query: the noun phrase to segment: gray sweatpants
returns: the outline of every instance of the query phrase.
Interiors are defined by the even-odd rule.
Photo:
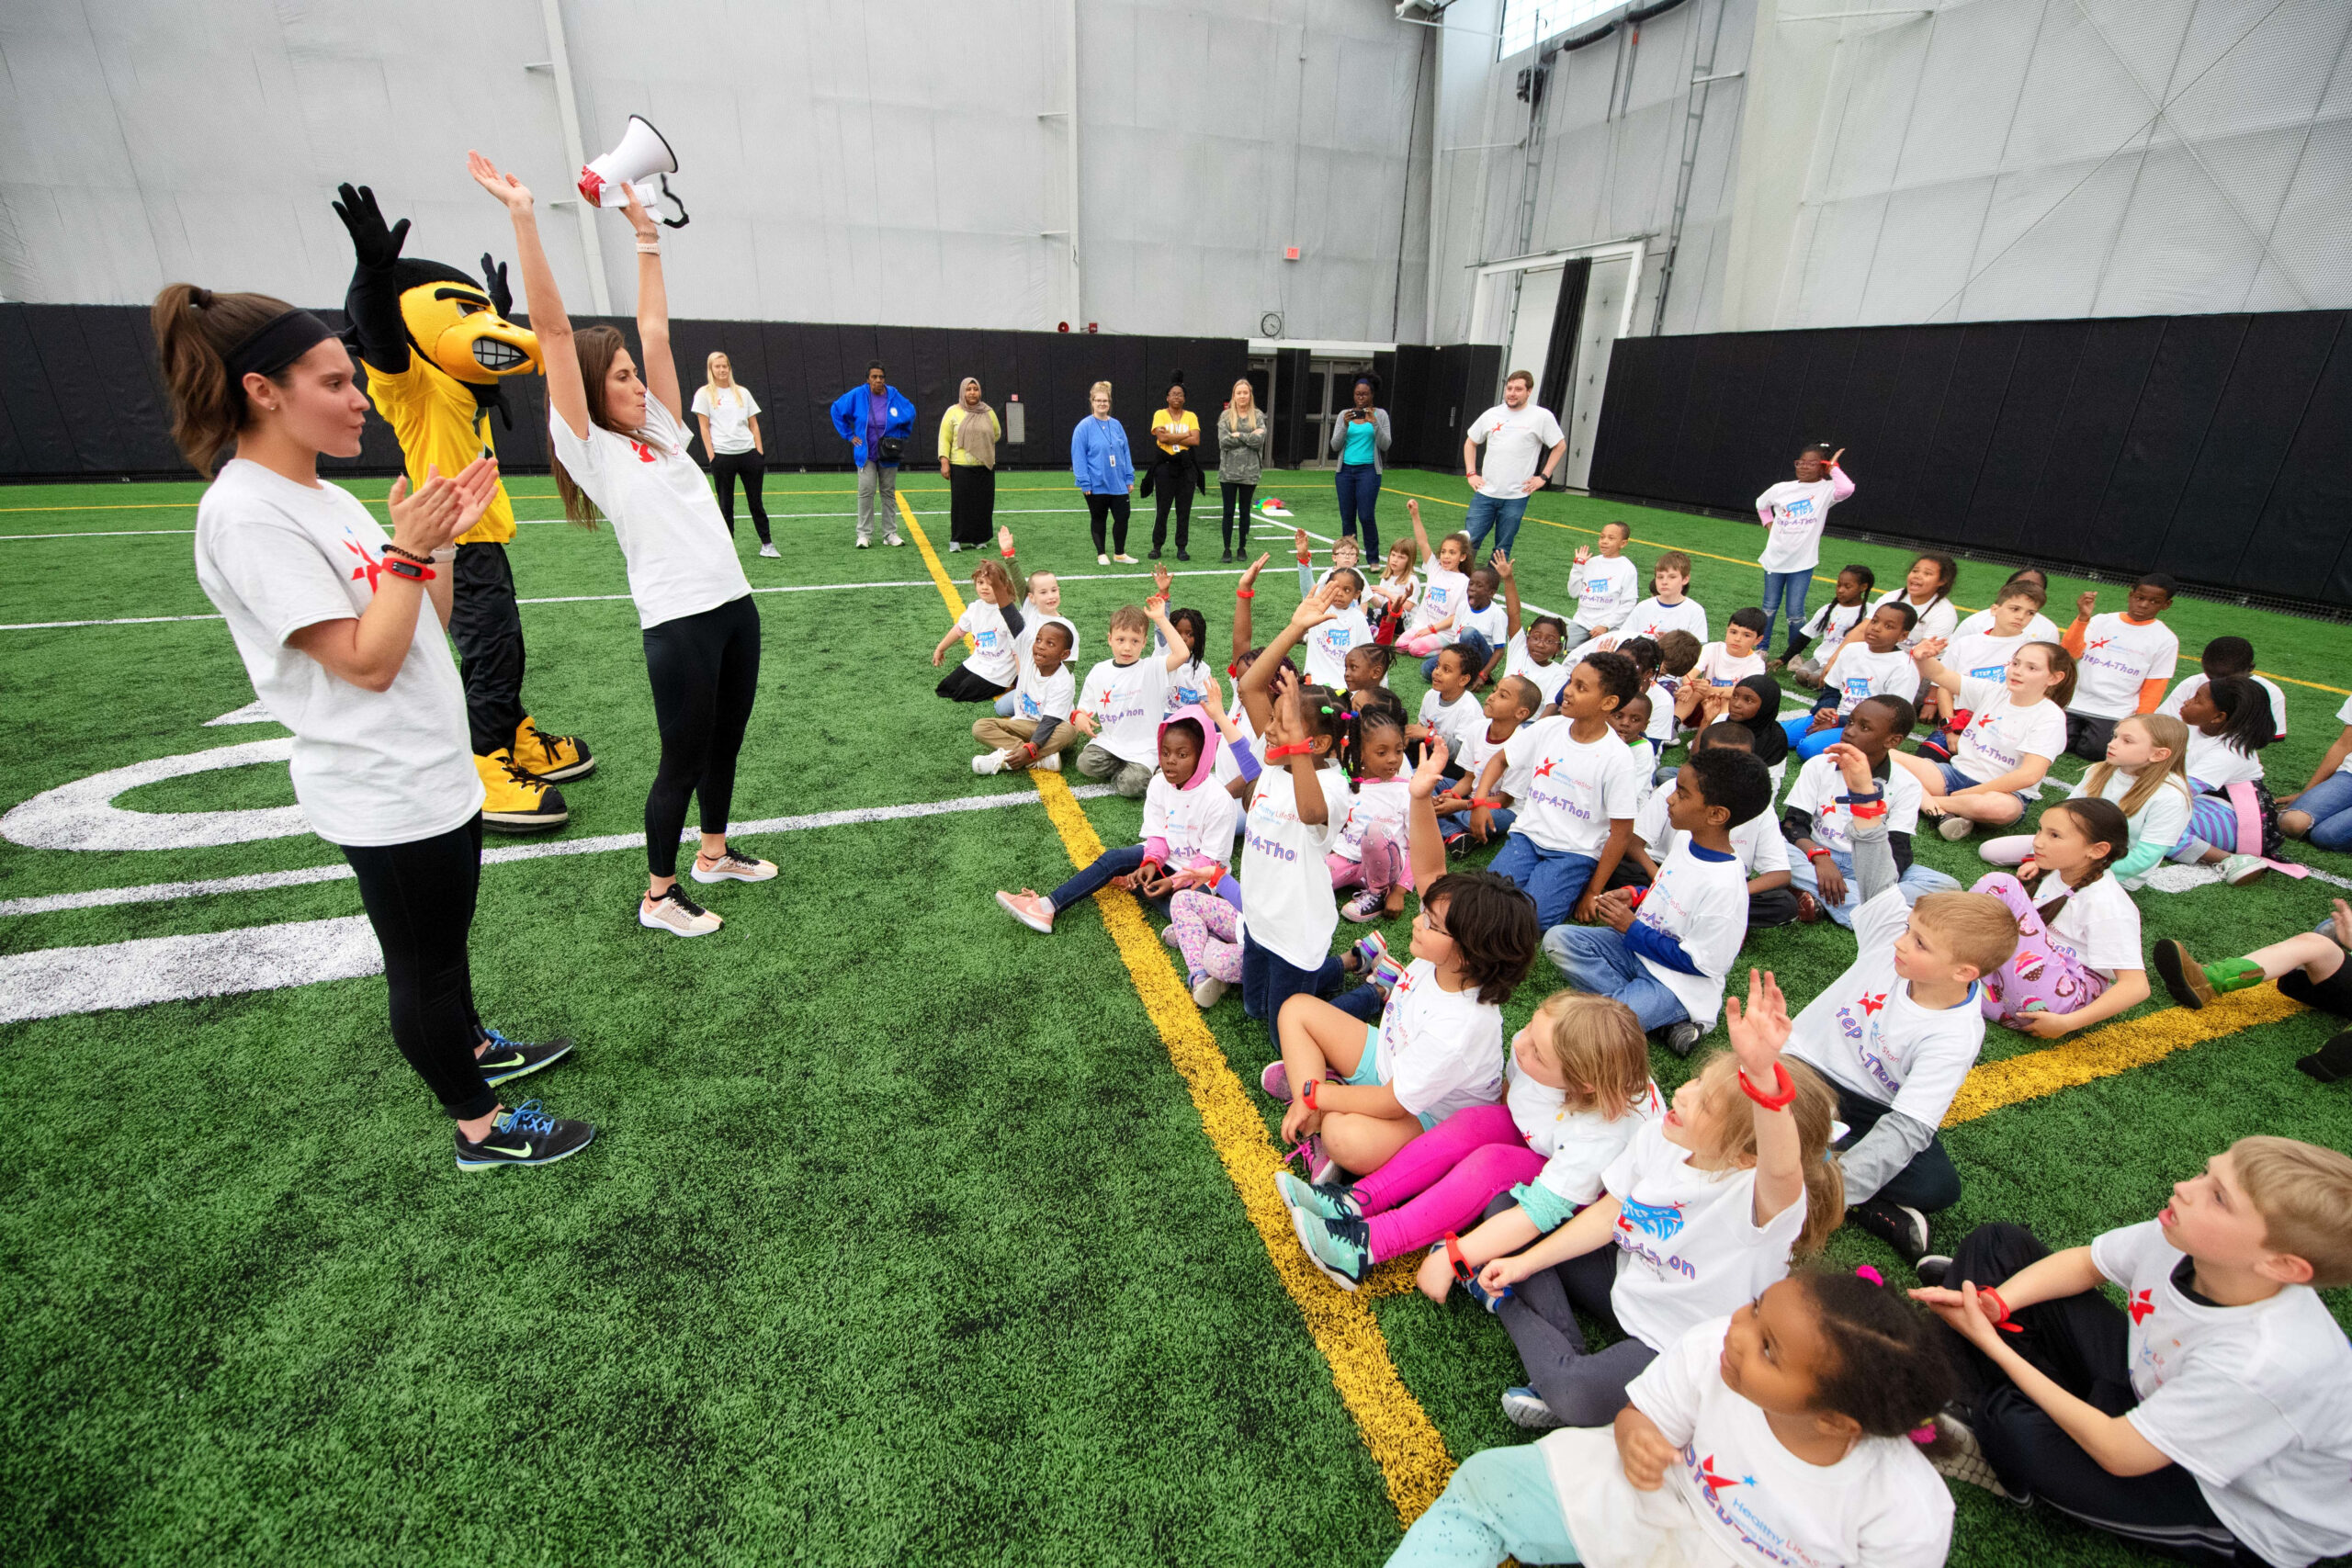
[[[1580,1427],[1608,1426],[1626,1403],[1625,1388],[1656,1359],[1657,1351],[1630,1336],[1597,1352],[1589,1351],[1576,1308],[1606,1314],[1616,1273],[1618,1248],[1607,1246],[1519,1282],[1496,1313],[1519,1352],[1532,1386],[1562,1425]],[[1489,1216],[1512,1206],[1507,1193],[1488,1207]]]
[[[1146,794],[1155,769],[1141,764],[1125,761],[1096,740],[1090,740],[1078,758],[1079,773],[1091,779],[1111,781],[1116,793],[1128,798],[1139,798]]]
[[[899,544],[896,499],[897,465],[882,465],[870,460],[859,469],[857,540],[861,545],[869,541],[878,509],[887,543]]]

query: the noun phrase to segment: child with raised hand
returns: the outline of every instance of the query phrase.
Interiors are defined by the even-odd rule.
[[[1950,1548],[1955,1506],[1920,1442],[1955,1383],[1937,1327],[1865,1269],[1849,1273],[1808,1269],[1775,1282],[1727,1317],[1696,1325],[1627,1388],[1627,1403],[1610,1426],[1556,1431],[1533,1443],[1474,1453],[1408,1533],[1388,1567],[1577,1562],[1613,1568],[1779,1562],[1838,1568],[1943,1568]]]
[[[1485,873],[1447,874],[1432,801],[1443,772],[1446,752],[1440,742],[1432,745],[1410,781],[1412,856],[1424,896],[1412,932],[1412,961],[1391,989],[1378,1023],[1368,1029],[1362,1018],[1306,994],[1292,994],[1279,1010],[1277,1034],[1283,1058],[1263,1070],[1261,1086],[1271,1098],[1291,1102],[1281,1125],[1283,1141],[1306,1145],[1310,1179],[1325,1183],[1336,1168],[1363,1176],[1378,1169],[1407,1144],[1457,1111],[1498,1100],[1503,1081],[1501,1008],[1533,960],[1537,933],[1529,900],[1504,880]]]
[[[1524,1251],[1489,1261],[1476,1280],[1518,1348],[1531,1382],[1503,1395],[1503,1413],[1522,1427],[1606,1425],[1625,1404],[1627,1384],[1695,1325],[1736,1310],[1787,1274],[1792,1251],[1818,1251],[1844,1213],[1839,1171],[1828,1156],[1836,1097],[1811,1067],[1781,1057],[1792,1024],[1773,976],[1751,971],[1746,1010],[1735,996],[1724,1003],[1733,1050],[1714,1055],[1675,1092],[1666,1116],[1639,1129],[1602,1176],[1603,1196]],[[1629,1337],[1598,1353],[1588,1353],[1577,1311],[1612,1314]]]
[[[2064,705],[2074,689],[2076,672],[2073,657],[2059,644],[2025,643],[2012,656],[2001,682],[1966,677],[1939,661],[1945,646],[1941,638],[1928,638],[1910,649],[1924,681],[1950,694],[1970,716],[1949,761],[1896,753],[1894,760],[1924,787],[1923,809],[1940,818],[1938,831],[1948,840],[1966,839],[1976,825],[2005,826],[2018,820],[2038,797],[2041,783],[2065,745]]]
[[[998,561],[981,560],[971,571],[974,598],[935,647],[931,662],[938,668],[949,648],[968,636],[973,646],[963,662],[938,682],[936,695],[956,702],[991,702],[1012,690],[1017,680],[1016,637],[1025,624],[1013,604],[1014,593],[1010,576]]]
[[[1702,698],[1708,691],[1726,692],[1748,677],[1766,674],[1765,661],[1757,650],[1770,624],[1760,609],[1747,607],[1734,612],[1727,622],[1724,640],[1704,645],[1688,680],[1683,681],[1677,698],[1677,717],[1688,728],[1703,722],[1699,716]]]
[[[1562,656],[1566,625],[1559,616],[1545,614],[1525,622],[1516,582],[1514,567],[1507,554],[1498,550],[1492,555],[1492,565],[1499,578],[1505,599],[1507,637],[1502,674],[1525,678],[1534,686],[1539,697],[1538,711],[1555,705],[1573,666]]]
[[[1070,722],[1089,740],[1078,759],[1078,770],[1089,779],[1110,780],[1118,794],[1133,799],[1144,795],[1159,764],[1159,729],[1165,713],[1165,694],[1173,672],[1191,662],[1192,650],[1166,614],[1164,599],[1155,596],[1142,608],[1126,604],[1112,614],[1108,638],[1113,657],[1095,664],[1080,685]],[[1146,657],[1154,624],[1164,640],[1165,650]]]
[[[1340,748],[1340,763],[1350,773],[1352,795],[1344,823],[1327,860],[1335,891],[1351,887],[1361,889],[1340,910],[1353,922],[1393,919],[1403,912],[1405,893],[1416,885],[1407,841],[1410,805],[1408,778],[1403,774],[1406,754],[1405,726],[1401,707],[1385,705],[1355,711],[1346,723]]]
[[[2192,794],[2190,824],[2171,858],[2185,863],[2215,865],[2228,883],[2239,886],[2262,875],[2281,846],[2278,809],[2267,790],[2259,752],[2273,738],[2274,725],[2266,694],[2247,677],[2222,676],[2188,696],[2182,705],[2182,721],[2188,728],[2185,768]]]
[[[1639,1126],[1663,1113],[1663,1100],[1649,1076],[1645,1040],[1627,1009],[1607,1000],[1562,991],[1547,1000],[1510,1044],[1506,1103],[1464,1107],[1408,1143],[1379,1169],[1348,1186],[1315,1186],[1282,1170],[1274,1178],[1302,1245],[1329,1278],[1352,1291],[1380,1261],[1432,1247],[1418,1276],[1423,1292],[1442,1302],[1457,1267],[1466,1269],[1528,1244],[1600,1196],[1600,1175]],[[1483,1225],[1485,1251],[1453,1233],[1476,1221],[1491,1201],[1508,1192],[1513,1206]]]
[[[2128,827],[2119,807],[2104,798],[2071,797],[2046,807],[2036,829],[2032,856],[2013,874],[1988,873],[1971,890],[1997,897],[2014,916],[2020,944],[2013,959],[1984,975],[1982,1005],[1985,1018],[2043,1039],[2055,1039],[2119,1015],[2151,995],[2141,949],[2141,922],[2137,907],[2108,871],[2128,850]]]
[[[1197,608],[1182,607],[1168,611],[1168,620],[1181,635],[1187,655],[1184,661],[1169,669],[1162,717],[1170,716],[1182,707],[1200,705],[1216,681],[1215,671],[1205,660],[1208,637],[1205,617]],[[1155,592],[1153,602],[1164,607],[1172,598],[1172,578],[1165,566],[1154,566]],[[1154,654],[1166,651],[1171,639],[1164,634],[1154,633]]]
[[[1755,499],[1758,520],[1770,532],[1766,547],[1758,559],[1766,576],[1762,610],[1769,620],[1784,602],[1789,643],[1783,660],[1794,654],[1828,510],[1855,492],[1855,485],[1838,466],[1844,448],[1832,452],[1818,444],[1804,448],[1795,458],[1793,478],[1771,486]]]
[[[1571,651],[1587,640],[1615,631],[1628,619],[1639,596],[1639,572],[1634,563],[1622,553],[1631,536],[1628,525],[1613,521],[1603,525],[1600,533],[1598,557],[1589,547],[1577,546],[1566,590],[1579,604],[1570,625],[1564,646]]]
[[[1062,662],[1072,666],[1079,655],[1080,640],[1076,624],[1060,614],[1061,592],[1057,573],[1042,569],[1025,573],[1019,570],[1012,529],[999,525],[997,543],[1005,571],[1020,588],[1023,596],[1018,607],[1021,625],[1013,638],[1016,656],[1027,656],[1041,626],[1050,621],[1066,628],[1068,644]],[[1009,691],[995,700],[994,712],[1000,719],[1018,716],[1017,693]]]
[[[1508,834],[1516,817],[1511,803],[1528,781],[1508,771],[1498,779],[1497,795],[1479,796],[1477,782],[1487,761],[1498,754],[1521,728],[1533,720],[1541,694],[1534,682],[1521,676],[1505,675],[1487,699],[1481,710],[1487,723],[1475,728],[1460,761],[1463,771],[1436,802],[1442,832],[1449,855],[1465,852],[1469,846],[1498,843]]]
[[[1800,758],[1810,761],[1838,740],[1845,718],[1860,703],[1872,696],[1893,695],[1911,704],[1918,697],[1922,681],[1912,657],[1899,650],[1916,618],[1909,605],[1897,602],[1880,605],[1863,624],[1863,641],[1838,648],[1823,672],[1823,694],[1809,716],[1800,715],[1780,721]]]
[[[1413,540],[1397,540],[1389,547],[1381,574],[1366,586],[1364,597],[1367,616],[1374,621],[1376,639],[1385,645],[1393,643],[1401,631],[1420,591],[1416,570],[1419,558],[1419,547]]]
[[[1645,892],[1619,887],[1603,893],[1595,904],[1599,926],[1559,925],[1547,931],[1543,950],[1575,988],[1616,998],[1634,1009],[1646,1032],[1662,1034],[1675,1055],[1687,1057],[1713,1023],[1725,977],[1745,939],[1748,922],[1748,873],[1732,841],[1733,829],[1769,814],[1772,796],[1766,771],[1751,753],[1728,746],[1695,748],[1662,802],[1667,823],[1678,837]]]
[[[988,716],[972,726],[973,738],[990,749],[971,759],[973,773],[985,775],[1035,767],[1057,773],[1062,765],[1059,754],[1078,735],[1069,722],[1075,699],[1075,683],[1067,661],[1074,638],[1065,624],[1056,619],[1035,627],[1032,639],[1016,647],[1018,673],[1010,716]]]
[[[1875,586],[1875,574],[1868,565],[1856,563],[1842,567],[1835,581],[1832,599],[1819,609],[1791,639],[1781,659],[1769,663],[1768,669],[1783,670],[1807,687],[1818,687],[1826,662],[1871,613],[1867,598]],[[1823,652],[1819,660],[1804,658],[1805,651],[1817,644]]]
[[[1555,717],[1521,728],[1484,766],[1474,791],[1475,797],[1495,799],[1507,772],[1527,780],[1508,840],[1489,869],[1511,878],[1535,900],[1539,921],[1547,930],[1570,919],[1589,919],[1629,841],[1640,793],[1636,761],[1610,725],[1611,715],[1637,691],[1634,666],[1620,653],[1595,654],[1577,664]]]
[[[1800,853],[1792,865],[1792,884],[1798,895],[1797,919],[1809,925],[1825,914],[1840,925],[1851,928],[1863,898],[1856,876],[1849,811],[1838,760],[1824,754],[1804,763],[1783,803],[1781,831]],[[1912,706],[1899,697],[1881,696],[1865,700],[1849,715],[1841,743],[1860,751],[1884,795],[1887,843],[1892,852],[1905,902],[1915,906],[1926,894],[1961,890],[1958,881],[1913,860],[1911,843],[1917,831],[1923,790],[1911,773],[1891,762],[1891,752],[1910,730]]]
[[[1912,1292],[1965,1341],[1957,1408],[2003,1492],[2017,1502],[2043,1502],[2085,1523],[2162,1552],[2203,1562],[2300,1565],[2352,1551],[2352,1348],[2317,1290],[2352,1284],[2352,1157],[2280,1136],[2243,1137],[2171,1190],[2171,1201],[2153,1218],[2054,1254],[2020,1225],[1990,1224],[1920,1269],[1925,1288]],[[2118,1307],[2101,1289],[2110,1283],[2124,1296]]]
[[[1418,500],[1407,502],[1418,548],[1430,561],[1419,600],[1407,626],[1396,640],[1406,652],[1422,658],[1453,642],[1455,620],[1466,599],[1468,582],[1466,572],[1476,547],[1466,533],[1451,533],[1432,550],[1420,515]]]
[[[2056,640],[2035,637],[2030,631],[2043,600],[2042,592],[2029,580],[2005,585],[1980,630],[1954,633],[1938,658],[1964,679],[2001,680],[2010,659],[2026,642]],[[1939,688],[1929,687],[1920,705],[1920,718],[1937,726],[1939,730],[1921,744],[1918,754],[1936,760],[1949,760],[1955,741],[1946,730],[1965,726],[1966,714],[1953,711],[1950,696]]]
[[[2219,996],[2273,981],[2281,994],[2307,1007],[2352,1020],[2352,971],[2345,968],[2346,951],[2352,948],[2352,905],[2335,899],[2333,917],[2312,932],[2301,933],[2234,958],[2199,964],[2184,942],[2169,939],[2157,941],[2150,956],[2171,998],[2184,1009],[2202,1010]],[[2317,1053],[2297,1059],[2297,1068],[2324,1084],[2352,1077],[2352,1031],[2335,1034]]]
[[[2274,726],[2274,740],[2288,738],[2285,694],[2274,682],[2255,672],[2255,651],[2250,642],[2241,637],[2224,636],[2211,639],[2201,653],[2199,672],[2182,679],[2166,695],[2154,712],[2178,717],[2186,699],[2211,681],[2226,675],[2251,679],[2268,696]]]
[[[1306,679],[1309,683],[1335,690],[1346,688],[1347,657],[1355,648],[1375,646],[1373,628],[1359,603],[1363,586],[1363,576],[1352,567],[1338,567],[1328,574],[1322,586],[1333,613],[1308,633],[1306,642]]]
[[[2126,818],[2131,848],[2109,871],[2127,893],[2139,891],[2145,874],[2164,861],[2189,832],[2192,790],[2186,770],[2188,728],[2178,719],[2155,713],[2119,720],[2109,744],[2106,760],[2089,769],[2069,792],[2072,797],[2099,797],[2115,803]],[[2019,834],[1987,840],[1979,852],[1986,863],[2013,866],[2022,863],[2031,853],[2032,835]]]
[[[2156,572],[2142,577],[2132,588],[2123,613],[2097,614],[2097,591],[2086,591],[2077,598],[2075,616],[2059,639],[2078,662],[2080,673],[2072,701],[2067,704],[2069,750],[2093,761],[2103,756],[2107,739],[2117,720],[2156,709],[2177,672],[2178,637],[2159,618],[2171,604],[2177,584],[2167,573]]]
[[[1491,564],[1476,566],[1467,575],[1464,607],[1456,618],[1454,645],[1464,649],[1475,662],[1474,687],[1485,686],[1504,660],[1509,624],[1506,607],[1494,601],[1502,581],[1499,570]],[[1434,654],[1424,660],[1424,679],[1434,663]]]

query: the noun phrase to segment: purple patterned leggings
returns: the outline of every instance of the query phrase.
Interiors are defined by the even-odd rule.
[[[2004,872],[1986,874],[1970,891],[1997,897],[2018,919],[2019,940],[2016,953],[1998,970],[1983,977],[1979,1005],[1989,1021],[2006,1022],[2034,1011],[2070,1014],[2099,998],[2109,985],[2107,978],[2080,962],[2075,953],[2051,938],[2032,899],[2015,875]]]

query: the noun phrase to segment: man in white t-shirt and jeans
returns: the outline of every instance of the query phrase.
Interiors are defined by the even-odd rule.
[[[1534,382],[1530,371],[1512,370],[1505,381],[1503,403],[1482,413],[1471,423],[1463,447],[1466,480],[1475,492],[1467,512],[1465,529],[1473,543],[1472,559],[1485,558],[1483,541],[1490,527],[1496,535],[1496,547],[1510,555],[1529,497],[1552,479],[1566,446],[1562,431],[1552,412],[1531,403]]]

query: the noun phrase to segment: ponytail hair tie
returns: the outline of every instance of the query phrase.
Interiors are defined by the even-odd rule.
[[[1351,721],[1356,720],[1360,716],[1358,709],[1341,710],[1339,716],[1343,719]],[[1331,711],[1326,708],[1327,712]]]
[[[1875,1286],[1883,1287],[1885,1282],[1882,1274],[1874,1266],[1865,1264],[1855,1268],[1855,1275]]]
[[[1938,1428],[1934,1422],[1930,1421],[1910,1430],[1907,1435],[1914,1443],[1923,1447],[1930,1446],[1936,1441],[1938,1435]]]

